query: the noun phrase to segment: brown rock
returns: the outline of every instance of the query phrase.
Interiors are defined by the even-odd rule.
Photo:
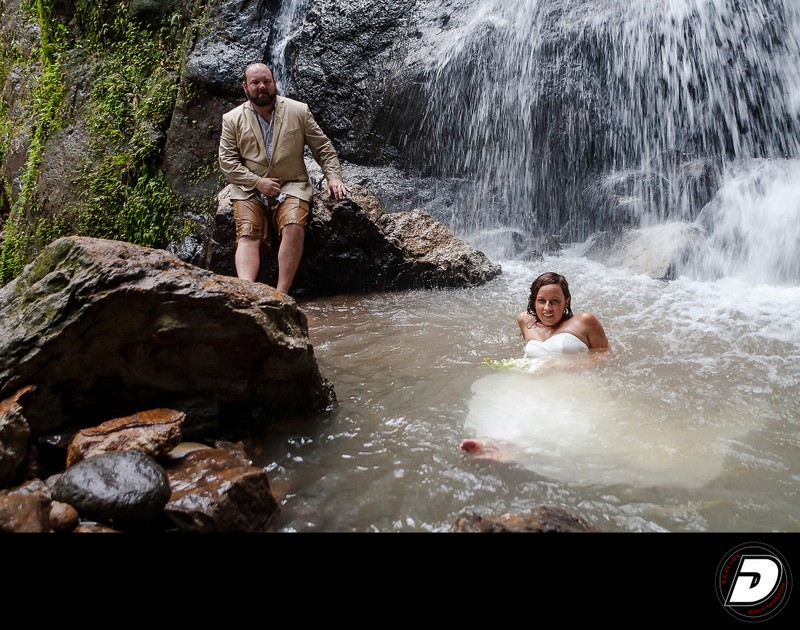
[[[75,508],[69,504],[57,501],[52,501],[50,509],[50,528],[56,532],[65,532],[74,530],[79,522],[79,514]]]
[[[485,533],[532,532],[541,533],[601,532],[598,528],[584,520],[573,515],[559,508],[552,508],[541,506],[528,512],[508,513],[497,515],[483,516],[470,512],[466,512],[457,519],[453,529],[458,532]]]
[[[34,388],[29,386],[21,389],[8,398],[0,401],[0,487],[8,485],[13,481],[20,471],[26,459],[30,432],[28,424],[25,420],[20,400]]]
[[[272,495],[266,471],[253,465],[239,454],[222,448],[196,450],[188,453],[167,470],[172,495],[163,512],[181,529],[198,532],[264,532],[277,507],[277,503]]]
[[[332,384],[321,375],[309,338],[307,318],[292,299],[266,285],[218,275],[183,262],[170,253],[123,242],[83,237],[66,237],[50,243],[22,274],[0,289],[0,399],[29,384],[59,393],[59,398],[39,396],[24,405],[25,417],[33,436],[45,435],[79,417],[85,426],[99,419],[124,416],[132,410],[162,407],[182,408],[172,402],[200,396],[219,407],[220,424],[248,418],[269,419],[295,413],[321,412],[329,409],[337,402]]]
[[[0,491],[0,532],[37,533],[50,532],[50,499],[45,493],[36,491],[32,492],[21,489],[10,491]]]
[[[111,420],[92,428],[83,429],[74,435],[68,446],[66,463],[68,467],[90,456],[106,452],[126,450],[141,450],[155,459],[161,458],[181,442],[181,428],[186,416],[183,412],[170,409],[158,408]]]

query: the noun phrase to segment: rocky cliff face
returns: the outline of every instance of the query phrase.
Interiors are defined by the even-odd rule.
[[[216,155],[222,113],[241,102],[240,74],[247,62],[260,59],[276,66],[279,82],[289,96],[306,101],[340,153],[356,182],[373,187],[389,210],[412,209],[420,193],[406,194],[400,170],[369,171],[373,166],[396,167],[406,130],[419,113],[420,72],[438,34],[469,1],[312,0],[294,3],[262,0],[218,0],[204,4],[190,0],[132,0],[126,5],[99,1],[91,11],[71,3],[41,3],[39,13],[20,0],[0,0],[3,91],[0,208],[4,229],[5,283],[55,237],[78,233],[161,246],[190,232],[207,236],[212,225],[216,194],[226,185],[217,168]],[[109,116],[130,121],[112,132],[100,123]],[[151,35],[155,55],[125,58],[135,51],[146,51],[146,33]],[[151,220],[156,227],[143,234],[134,225]],[[45,88],[51,99],[46,111],[41,110]],[[138,62],[138,77],[125,75]],[[285,46],[277,46],[276,37],[286,37]]]

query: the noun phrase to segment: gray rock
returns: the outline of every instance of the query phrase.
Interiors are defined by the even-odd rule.
[[[0,397],[5,397],[27,385],[37,385],[37,396],[23,407],[32,435],[38,436],[70,423],[90,426],[110,417],[121,417],[145,408],[172,407],[171,401],[199,397],[219,403],[221,423],[248,422],[299,413],[326,411],[337,402],[332,384],[321,375],[308,336],[307,318],[292,299],[264,285],[218,275],[185,263],[165,251],[140,247],[126,243],[73,236],[53,242],[20,276],[0,290]]]
[[[73,506],[82,518],[98,521],[124,530],[145,528],[154,524],[161,515],[170,497],[169,481],[163,468],[151,457],[140,451],[131,450],[99,454],[81,461],[66,470],[53,485],[51,495],[53,499]]]
[[[644,274],[654,279],[667,281],[675,278],[675,269],[707,240],[706,235],[698,225],[679,222],[671,222],[645,228],[604,232],[595,234],[588,240],[583,254],[590,259],[623,269],[633,274]]]
[[[292,290],[294,296],[307,298],[338,294],[413,289],[476,286],[486,283],[501,273],[501,267],[464,241],[455,237],[449,229],[426,212],[419,210],[386,214],[378,198],[362,186],[348,183],[351,193],[340,203],[315,195],[302,259]],[[229,198],[224,190],[218,197],[219,201],[217,227],[227,226],[228,234],[216,233],[219,242],[232,243],[235,239],[233,221],[221,218],[232,215]],[[264,269],[260,280],[272,285],[278,280],[274,254],[271,263]],[[210,260],[226,266],[217,272],[230,272],[233,256],[231,251],[225,257],[212,251]],[[273,255],[279,245],[273,242]]]

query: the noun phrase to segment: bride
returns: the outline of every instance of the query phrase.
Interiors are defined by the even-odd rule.
[[[573,313],[571,307],[571,297],[567,280],[564,276],[553,272],[546,272],[537,277],[531,285],[527,310],[519,314],[516,319],[525,343],[525,358],[534,358],[563,354],[604,353],[609,350],[609,344],[603,326],[594,314],[587,312]],[[496,446],[484,440],[466,439],[459,444],[461,449],[469,453],[498,450]]]
[[[545,356],[549,354],[564,353],[571,354],[592,351],[608,351],[609,345],[603,326],[594,314],[587,312],[573,314],[570,303],[571,299],[568,283],[565,277],[553,272],[545,272],[535,279],[531,286],[527,310],[516,317],[523,338],[526,342],[525,357]]]

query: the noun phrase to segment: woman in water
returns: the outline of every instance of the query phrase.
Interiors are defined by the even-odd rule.
[[[516,317],[525,344],[525,357],[535,357],[561,353],[570,354],[591,351],[605,351],[610,348],[603,326],[594,314],[587,312],[573,313],[571,307],[571,297],[566,277],[553,272],[545,272],[535,279],[531,286],[527,310]]]
[[[519,314],[516,319],[525,343],[525,358],[531,358],[562,354],[575,354],[593,352],[605,352],[609,350],[609,344],[603,326],[594,314],[587,312],[573,313],[571,307],[571,297],[567,280],[564,276],[553,272],[545,272],[535,279],[531,286],[527,310]],[[498,451],[495,446],[477,439],[464,439],[459,447],[470,454],[482,451]],[[505,459],[498,453],[491,456],[496,459]]]

